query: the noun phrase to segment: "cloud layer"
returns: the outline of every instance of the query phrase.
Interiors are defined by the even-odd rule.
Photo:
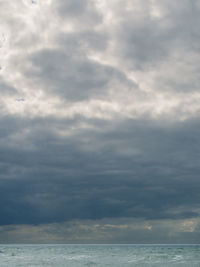
[[[150,231],[152,222],[162,228],[169,241],[196,242],[195,236],[189,234],[196,231],[200,213],[199,196],[199,121],[200,99],[199,82],[200,38],[198,29],[200,14],[200,2],[187,0],[174,2],[153,0],[149,1],[128,0],[124,1],[72,0],[67,1],[53,0],[20,0],[15,3],[11,1],[2,1],[0,5],[0,95],[0,125],[0,202],[2,233],[5,241],[11,242],[3,230],[14,225],[23,230],[35,225],[48,227],[54,232],[54,224],[68,227],[73,220],[78,224],[96,225],[105,220],[105,225],[126,225],[124,220],[137,228],[138,219],[144,227],[143,231]],[[115,232],[111,240],[97,239],[93,231],[88,234],[93,242],[133,242],[128,239],[128,229],[122,238]],[[168,222],[172,228],[173,222],[180,222],[189,226],[195,224],[186,237],[185,232],[177,229],[164,231]],[[134,242],[143,242],[142,231]],[[153,233],[145,242],[156,242]],[[170,239],[170,232],[180,232],[174,239]],[[66,242],[77,242],[76,237],[72,235],[70,241],[66,237]],[[80,242],[88,242],[85,234]],[[17,235],[18,240],[25,240]]]

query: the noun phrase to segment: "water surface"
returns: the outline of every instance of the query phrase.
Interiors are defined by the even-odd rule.
[[[200,245],[0,245],[0,266],[5,267],[31,267],[36,266],[63,267],[67,266],[72,267],[97,266],[129,267],[130,266],[138,267],[147,266],[161,266],[200,267]]]

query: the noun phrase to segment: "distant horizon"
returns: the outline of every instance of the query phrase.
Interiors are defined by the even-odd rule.
[[[142,244],[130,243],[124,244],[126,243],[117,243],[119,244],[113,243],[109,244],[97,243],[99,244],[91,243],[85,243],[81,244],[75,243],[12,243],[5,243],[7,244],[0,243],[0,245],[32,245],[81,245],[79,246],[86,245],[106,245],[104,246],[111,245],[127,245],[146,246],[150,245],[155,246],[159,245],[164,246],[196,246],[200,246],[200,242],[199,244],[189,244],[183,243],[179,244],[177,243],[170,244],[160,243],[155,244],[147,243]]]

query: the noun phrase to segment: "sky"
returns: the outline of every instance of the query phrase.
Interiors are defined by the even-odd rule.
[[[200,243],[200,237],[200,86],[200,0],[194,0],[54,0],[0,0],[0,243]]]

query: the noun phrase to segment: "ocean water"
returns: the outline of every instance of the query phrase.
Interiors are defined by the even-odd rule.
[[[73,267],[96,266],[128,267],[131,266],[137,267],[146,266],[162,266],[160,267],[170,266],[189,267],[191,266],[200,267],[200,245],[0,245],[0,267],[31,267],[36,266]]]

